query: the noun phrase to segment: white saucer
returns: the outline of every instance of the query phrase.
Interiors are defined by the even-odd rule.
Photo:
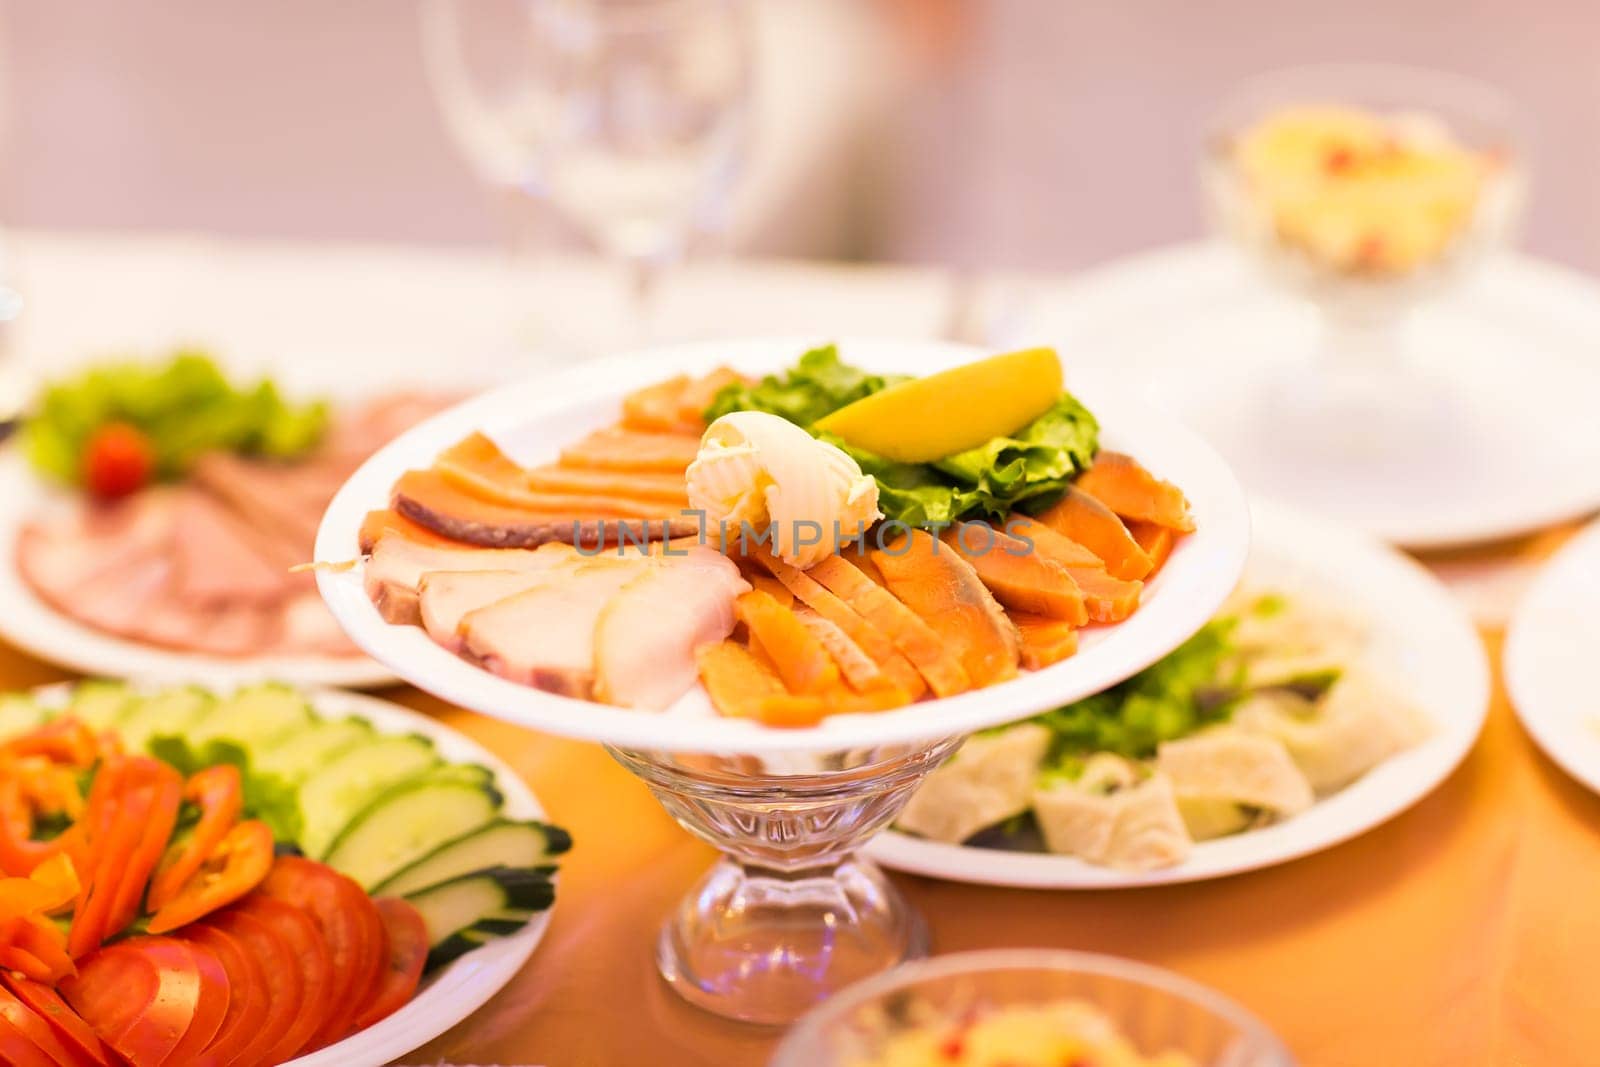
[[[1040,289],[1008,343],[1054,343],[1074,370],[1140,391],[1149,402],[1180,414],[1222,452],[1249,491],[1346,522],[1391,542],[1419,549],[1508,537],[1600,509],[1600,422],[1593,418],[1594,397],[1600,396],[1600,288],[1574,273],[1518,256],[1491,259],[1463,288],[1419,309],[1407,328],[1405,346],[1414,357],[1414,373],[1339,424],[1343,431],[1307,442],[1291,403],[1279,402],[1273,390],[1313,353],[1318,335],[1315,313],[1268,285],[1255,267],[1223,244],[1195,244],[1146,254],[1097,270],[1058,288]],[[1384,412],[1404,430],[1389,437],[1409,446],[1371,449]]]
[[[817,752],[937,739],[1020,718],[1106,688],[1151,663],[1187,638],[1214,613],[1236,583],[1248,551],[1249,511],[1233,476],[1210,448],[1170,417],[1118,399],[1114,391],[1075,390],[1102,423],[1102,444],[1127,452],[1186,492],[1198,530],[1182,540],[1157,579],[1146,585],[1142,608],[1122,624],[1086,631],[1078,654],[1065,662],[989,688],[886,712],[836,715],[809,729],[782,729],[716,715],[699,685],[665,713],[641,712],[561,697],[508,681],[464,660],[431,641],[421,629],[384,622],[363,590],[360,571],[319,572],[318,583],[335,616],[357,644],[404,679],[453,703],[547,732],[635,749],[702,752]],[[369,510],[386,506],[395,480],[407,469],[430,466],[441,451],[473,431],[485,431],[522,462],[543,462],[584,432],[616,421],[625,392],[679,373],[703,373],[724,364],[749,373],[777,372],[824,338],[763,338],[691,344],[634,353],[493,391],[436,416],[397,439],[368,460],[334,498],[318,534],[316,559],[332,561],[352,558],[361,521]],[[972,348],[924,341],[849,339],[838,342],[842,360],[872,371],[925,374],[970,361],[985,354]]]

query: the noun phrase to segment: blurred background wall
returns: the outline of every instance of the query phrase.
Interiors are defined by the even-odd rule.
[[[1600,3],[1589,0],[1351,0],[1331,4],[1278,0],[752,0],[759,7],[762,129],[741,189],[735,245],[761,253],[1070,269],[1202,232],[1192,174],[1197,129],[1214,100],[1240,78],[1272,67],[1324,60],[1392,60],[1451,69],[1499,83],[1532,117],[1537,156],[1526,246],[1573,265],[1600,272]],[[0,219],[36,227],[200,230],[263,237],[492,243],[504,232],[503,205],[470,171],[437,114],[420,61],[417,12],[409,0],[3,0],[0,34],[5,92]]]

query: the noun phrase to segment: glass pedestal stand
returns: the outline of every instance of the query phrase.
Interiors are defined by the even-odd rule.
[[[960,737],[936,741],[833,752],[775,756],[687,754],[607,748],[614,758],[645,781],[662,804],[684,828],[722,851],[720,860],[678,906],[661,931],[655,958],[663,978],[688,1001],[713,1013],[751,1023],[778,1025],[793,1022],[817,1003],[859,979],[927,953],[928,935],[922,920],[875,865],[853,854],[867,839],[893,821],[922,780],[960,745]]]

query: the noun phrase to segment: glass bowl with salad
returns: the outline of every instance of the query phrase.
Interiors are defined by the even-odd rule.
[[[1171,972],[1110,956],[1058,950],[1021,949],[967,952],[909,964],[850,988],[802,1020],[780,1047],[769,1067],[1057,1067],[1062,1064],[1093,1064],[1097,1067],[1292,1067],[1295,1061],[1280,1040],[1261,1022],[1217,992]]]

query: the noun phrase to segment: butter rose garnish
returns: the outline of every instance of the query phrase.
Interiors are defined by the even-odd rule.
[[[833,445],[818,440],[793,423],[765,412],[735,412],[718,418],[705,430],[697,456],[686,471],[689,506],[704,513],[707,530],[717,530],[725,523],[729,537],[736,538],[743,523],[746,539],[764,538],[778,557],[802,570],[827,557],[879,518],[877,484],[851,457]]]

